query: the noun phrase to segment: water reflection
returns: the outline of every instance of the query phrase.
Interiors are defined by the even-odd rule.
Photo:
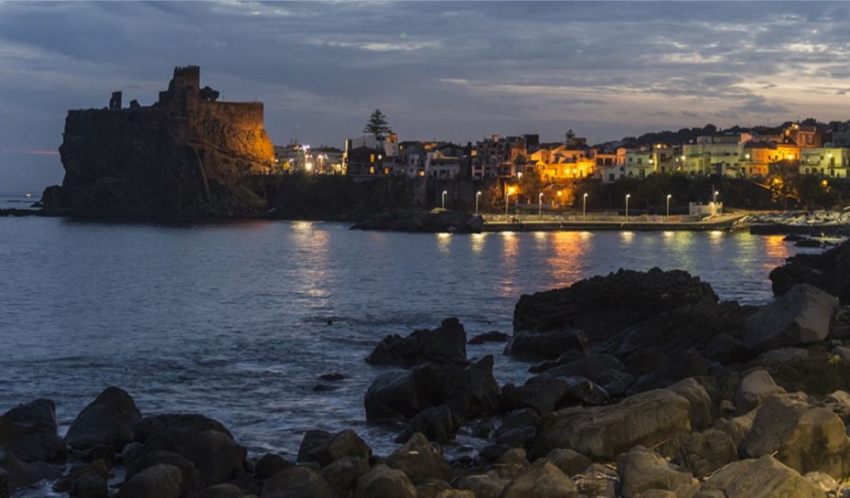
[[[547,266],[560,287],[569,285],[577,281],[583,265],[585,263],[590,244],[589,238],[585,236],[586,232],[551,232],[552,250],[546,261]]]
[[[501,268],[499,281],[497,289],[502,296],[515,295],[516,291],[517,278],[519,259],[519,238],[515,232],[502,232],[502,255],[496,266]]]
[[[470,246],[473,254],[480,254],[483,250],[485,246],[486,238],[488,234],[486,233],[477,233],[470,235]]]

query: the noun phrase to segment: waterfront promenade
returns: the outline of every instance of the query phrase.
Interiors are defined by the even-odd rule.
[[[524,215],[483,215],[485,223],[481,231],[488,232],[521,231],[680,231],[726,231],[749,228],[743,225],[734,224],[747,214],[728,214],[702,219],[689,216],[663,216],[643,215],[626,217],[621,215],[567,216],[522,214]]]

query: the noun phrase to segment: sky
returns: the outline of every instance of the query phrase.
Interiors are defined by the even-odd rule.
[[[850,4],[839,2],[373,2],[30,2],[0,0],[0,192],[39,191],[49,184],[60,184],[64,173],[58,153],[67,109],[105,107],[112,91],[123,90],[125,106],[132,99],[149,106],[166,87],[175,66],[201,65],[201,83],[220,91],[222,101],[264,101],[266,128],[275,145],[297,140],[304,144],[342,146],[345,138],[359,136],[372,110],[380,108],[401,140],[476,141],[484,136],[538,133],[544,141],[561,140],[568,129],[594,143],[655,131],[713,124],[718,126],[774,124],[813,116],[823,121],[850,119],[850,36]]]

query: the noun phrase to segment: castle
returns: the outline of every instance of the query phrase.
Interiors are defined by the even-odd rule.
[[[241,186],[251,176],[268,173],[274,160],[274,147],[264,128],[264,107],[262,103],[217,102],[219,93],[208,87],[200,87],[200,66],[175,67],[167,90],[160,92],[156,104],[141,107],[134,99],[127,108],[123,107],[121,92],[113,92],[107,108],[68,111],[60,154],[66,172],[62,189],[63,207],[73,211],[120,216],[175,216],[231,215],[235,212],[249,215],[264,206],[264,199]]]

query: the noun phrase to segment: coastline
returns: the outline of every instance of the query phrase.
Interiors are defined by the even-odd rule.
[[[689,496],[717,488],[732,493],[724,478],[771,488],[775,483],[817,490],[813,471],[840,481],[847,474],[833,462],[850,462],[850,442],[843,430],[850,414],[844,374],[850,372],[850,356],[844,359],[850,323],[836,314],[839,304],[815,290],[787,291],[788,296],[759,307],[718,301],[710,285],[682,271],[620,272],[586,279],[566,288],[522,296],[516,306],[513,336],[467,337],[459,321],[447,318],[438,328],[385,337],[366,360],[370,364],[403,367],[378,376],[364,395],[367,421],[407,428],[394,451],[379,456],[352,430],[330,433],[308,429],[295,461],[273,454],[249,455],[222,424],[199,414],[143,416],[129,394],[113,386],[79,414],[64,438],[58,438],[52,401],[33,401],[4,414],[6,454],[0,460],[0,489],[36,478],[50,479],[56,491],[89,497],[82,489],[109,490],[121,485],[116,496],[200,497],[305,496],[470,497],[525,496],[555,488],[560,496],[634,496],[650,490],[673,492],[658,496]],[[492,384],[492,357],[467,358],[466,343],[509,340],[505,353],[530,362],[525,384]],[[449,458],[442,448],[458,435],[483,442],[478,454]],[[772,432],[789,427],[802,431],[814,422],[826,441],[800,434],[777,439],[785,446],[768,447]],[[816,338],[785,335],[800,323],[800,303],[818,303],[803,321]],[[638,485],[630,475],[667,475],[665,480]],[[330,373],[319,380],[330,387],[345,376]],[[628,435],[614,429],[626,417],[634,427]],[[753,331],[750,325],[759,316],[771,318]],[[768,415],[778,410],[785,414],[779,426]],[[759,494],[726,494],[733,498],[753,498]],[[73,464],[63,476],[56,464]],[[161,490],[168,482],[176,483],[166,495]],[[40,427],[37,440],[27,427]],[[777,308],[792,312],[778,319]],[[836,483],[829,490],[844,490]],[[797,390],[808,395],[786,394]]]

